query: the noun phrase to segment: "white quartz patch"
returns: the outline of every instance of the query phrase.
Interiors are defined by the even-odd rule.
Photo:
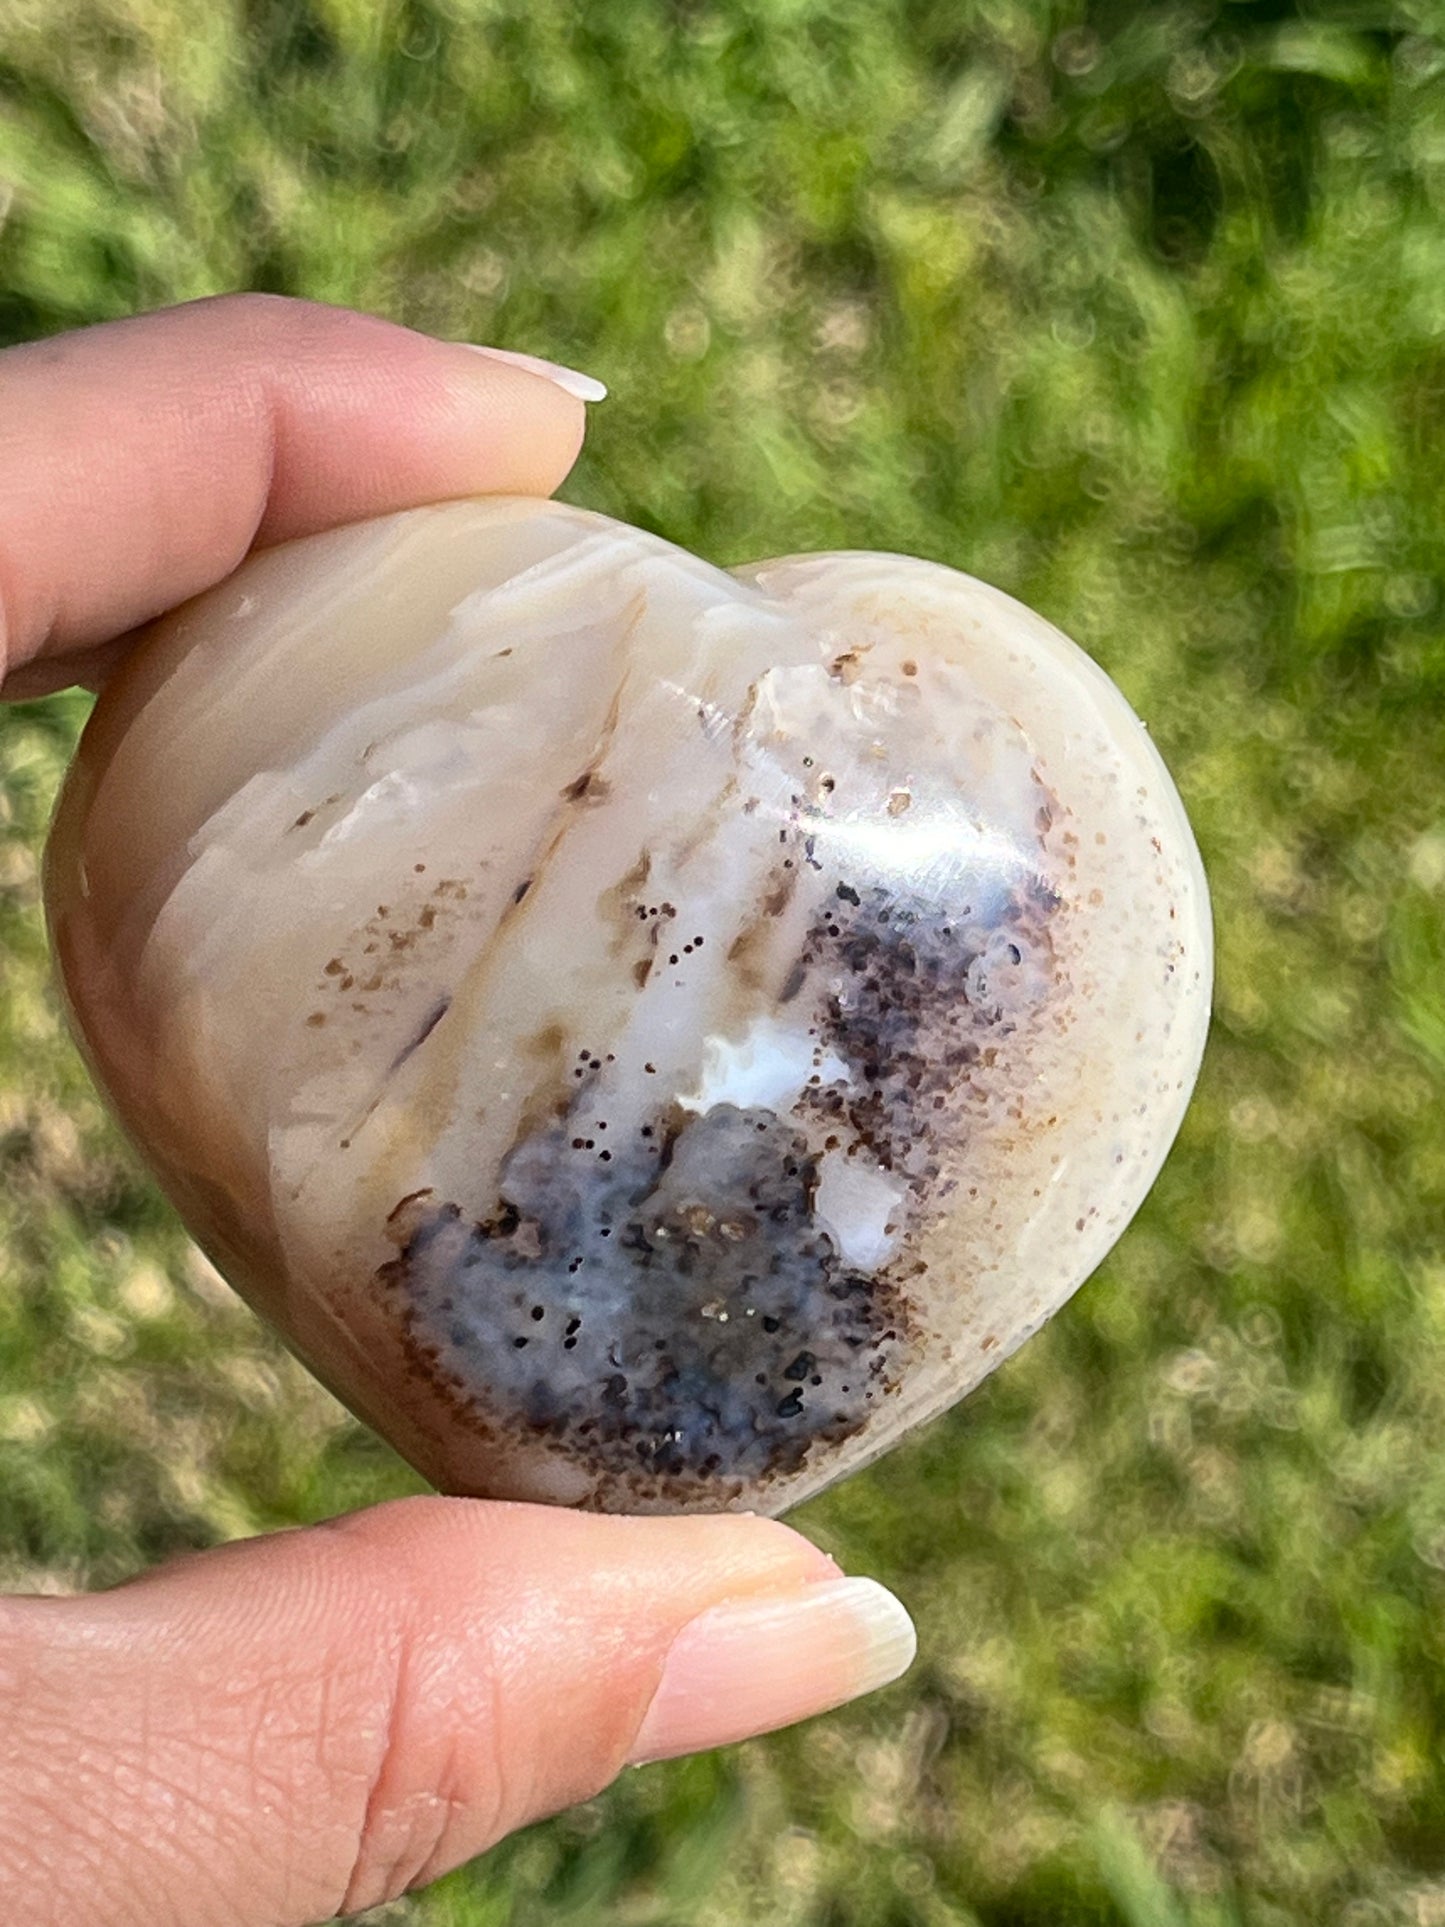
[[[902,1211],[907,1187],[865,1156],[833,1151],[823,1156],[814,1203],[815,1216],[832,1237],[845,1264],[867,1273],[878,1269],[894,1255],[903,1226]]]
[[[703,1112],[724,1104],[785,1112],[791,1109],[810,1083],[827,1084],[848,1081],[847,1066],[832,1052],[818,1056],[815,1041],[806,1031],[766,1016],[758,1018],[738,1040],[715,1035],[706,1038],[697,1089],[678,1094],[677,1102],[688,1111]]]

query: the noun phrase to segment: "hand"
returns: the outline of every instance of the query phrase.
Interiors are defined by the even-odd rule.
[[[598,1791],[624,1764],[713,1746],[802,1718],[897,1676],[912,1655],[912,1632],[902,1608],[871,1581],[842,1580],[831,1561],[786,1527],[754,1518],[607,1519],[523,1506],[429,1497],[189,1557],[97,1597],[0,1600],[0,1895],[6,1920],[226,1927],[308,1922],[379,1903],[444,1872],[519,1826]],[[30,694],[106,674],[134,625],[225,576],[252,547],[437,498],[475,493],[550,494],[569,470],[582,440],[584,408],[563,386],[510,362],[357,315],[264,297],[228,297],[35,344],[0,354],[0,666],[7,694]]]

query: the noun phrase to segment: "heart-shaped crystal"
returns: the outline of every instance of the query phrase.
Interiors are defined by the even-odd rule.
[[[967,1391],[1054,1311],[1102,1258],[1141,1201],[1179,1125],[1200,1058],[1209,1003],[1210,935],[1203,873],[1176,792],[1144,731],[1104,673],[1053,628],[1001,593],[938,565],[880,554],[813,555],[724,573],[641,531],[551,502],[491,499],[419,510],[277,548],[158,625],[98,704],[57,814],[47,883],[52,928],[78,1030],[101,1084],[203,1247],[326,1382],[443,1488],[621,1509],[783,1508],[865,1461]]]

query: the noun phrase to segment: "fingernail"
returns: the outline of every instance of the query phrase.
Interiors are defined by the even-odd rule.
[[[584,373],[530,354],[471,343],[460,343],[478,353],[550,380],[570,394],[586,402],[596,402],[606,399],[609,391],[604,383]]]
[[[854,1699],[899,1677],[912,1664],[917,1638],[906,1609],[893,1595],[871,1579],[852,1578],[810,1585],[796,1592],[721,1603],[684,1625],[669,1650],[658,1687],[630,1752],[633,1765],[708,1749],[779,1728]]]

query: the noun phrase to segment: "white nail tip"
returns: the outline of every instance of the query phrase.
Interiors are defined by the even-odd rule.
[[[858,1643],[856,1693],[865,1693],[892,1682],[908,1670],[917,1654],[917,1634],[912,1620],[903,1604],[878,1582],[867,1578],[850,1578],[815,1588],[815,1592],[832,1594],[831,1601],[818,1601],[840,1625],[851,1620]]]
[[[582,372],[524,352],[501,349],[482,344],[462,343],[490,359],[513,366],[551,381],[566,392],[585,402],[598,402],[606,399],[609,391],[603,382]]]

